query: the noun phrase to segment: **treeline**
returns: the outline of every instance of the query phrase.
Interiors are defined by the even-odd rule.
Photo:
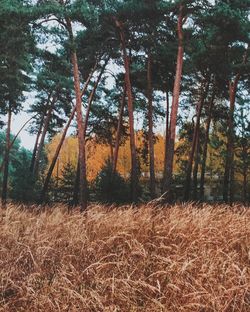
[[[131,167],[129,181],[129,201],[136,202],[140,199],[142,186],[140,179],[140,153],[149,164],[149,183],[150,197],[154,198],[162,194],[165,201],[175,200],[176,187],[179,183],[178,176],[173,170],[175,161],[182,160],[182,181],[184,185],[180,199],[189,200],[203,200],[209,147],[214,144],[213,151],[220,150],[219,158],[223,166],[222,194],[224,202],[233,202],[235,198],[235,175],[240,173],[243,178],[243,201],[249,201],[250,126],[249,114],[249,12],[250,0],[192,1],[157,1],[137,0],[119,1],[47,0],[34,1],[0,0],[0,111],[4,118],[2,124],[5,129],[5,147],[2,153],[2,206],[6,204],[9,184],[10,158],[15,139],[11,137],[11,124],[13,116],[24,109],[25,95],[34,94],[34,100],[28,109],[31,119],[28,130],[36,137],[35,145],[25,174],[29,174],[34,188],[40,195],[35,199],[41,203],[47,201],[53,181],[52,177],[64,141],[71,126],[77,126],[74,134],[78,139],[77,156],[78,160],[73,179],[73,202],[80,205],[82,211],[86,208],[89,197],[87,171],[92,169],[86,166],[86,143],[92,139],[111,147],[109,160],[102,172],[109,176],[107,182],[98,184],[102,189],[109,185],[108,190],[114,189],[116,185],[126,183],[116,170],[120,147],[129,138]],[[156,130],[160,123],[164,125],[165,139],[163,175],[159,192],[155,171],[155,156]],[[46,165],[45,143],[60,131],[61,138],[50,162]],[[144,148],[139,150],[135,132],[138,128],[143,132]],[[183,145],[176,145],[176,135]]]

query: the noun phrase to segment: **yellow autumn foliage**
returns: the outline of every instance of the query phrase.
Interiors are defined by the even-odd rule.
[[[110,157],[111,153],[110,147],[107,145],[98,143],[94,138],[86,142],[86,151],[87,173],[87,177],[88,181],[93,181],[103,166],[106,160]],[[76,136],[70,136],[66,138],[61,150],[58,162],[54,169],[53,176],[57,175],[57,167],[60,175],[62,169],[66,163],[70,162],[73,166],[77,167],[78,147],[78,142]],[[118,172],[125,177],[129,176],[131,166],[130,147],[129,137],[121,147],[120,145],[117,167]],[[156,173],[160,173],[163,171],[164,163],[165,138],[158,133],[155,145],[155,169]],[[54,154],[62,134],[57,134],[46,147],[46,149],[49,165],[51,162]],[[143,141],[142,132],[137,132],[136,137],[136,145],[138,149],[143,148]],[[148,172],[150,167],[146,164],[140,159],[141,169],[142,172]]]

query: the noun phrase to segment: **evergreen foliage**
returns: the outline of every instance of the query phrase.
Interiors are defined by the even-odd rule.
[[[124,203],[129,202],[129,189],[127,184],[125,180],[121,176],[118,172],[113,172],[112,167],[110,160],[108,160],[98,175],[94,183],[94,190],[97,200],[104,203],[113,203],[120,204]]]

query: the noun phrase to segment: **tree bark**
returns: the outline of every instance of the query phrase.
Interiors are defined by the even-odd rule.
[[[187,167],[186,172],[187,172],[186,177],[184,193],[184,200],[186,200],[186,201],[190,199],[191,185],[191,178],[193,163],[195,151],[198,147],[198,138],[200,126],[200,119],[203,106],[205,99],[207,95],[209,84],[209,82],[206,82],[206,86],[205,87],[201,86],[201,93],[199,102],[197,104],[196,113],[197,115],[196,122],[193,134],[191,150],[190,151]]]
[[[35,178],[36,179],[38,175],[39,169],[40,160],[42,153],[46,136],[49,126],[49,124],[51,120],[52,112],[53,112],[55,103],[57,99],[57,95],[55,94],[52,99],[51,103],[48,109],[47,114],[45,119],[40,141],[39,146],[37,150],[36,156],[34,164],[33,175]],[[50,95],[48,101],[48,103],[50,99]]]
[[[41,135],[44,122],[44,115],[43,113],[42,117],[38,131],[36,137],[36,139],[33,150],[32,155],[30,167],[30,171],[33,172],[34,168],[35,161],[38,147],[39,140]]]
[[[193,200],[196,201],[197,199],[197,195],[198,179],[198,175],[200,159],[200,121],[199,123],[197,132],[196,145],[194,160],[193,177]]]
[[[110,150],[110,156],[111,166],[113,164],[114,158],[114,153],[112,141],[109,142]]]
[[[166,158],[167,160],[168,146],[169,128],[169,92],[167,89],[166,94],[166,106],[165,129],[165,146],[164,163],[164,168],[163,173],[164,171],[163,177],[163,181],[167,180],[166,179],[167,165]]]
[[[116,171],[118,158],[120,143],[121,133],[123,118],[125,104],[126,96],[126,87],[124,84],[123,94],[121,100],[121,104],[119,114],[117,129],[116,133],[115,146],[114,151],[113,168],[113,173],[117,172]]]
[[[2,208],[6,208],[7,199],[8,183],[9,167],[9,163],[10,145],[10,141],[11,123],[11,106],[9,105],[8,113],[8,117],[6,133],[6,143],[5,147],[4,166],[3,178],[2,187],[2,196],[1,200],[2,204]]]
[[[156,187],[155,176],[154,155],[154,140],[153,135],[154,137],[153,128],[153,98],[152,77],[152,57],[149,53],[148,59],[147,70],[147,82],[148,86],[147,87],[148,107],[148,129],[149,133],[148,134],[149,154],[150,174],[150,191],[151,197],[153,200],[156,196]]]
[[[65,127],[61,138],[57,147],[46,176],[42,191],[41,190],[41,194],[40,199],[41,203],[44,202],[45,196],[48,189],[49,183],[55,166],[61,149],[63,144],[68,130],[73,119],[75,115],[76,110],[76,106],[75,106],[72,111],[71,115]]]
[[[214,90],[209,104],[209,110],[207,119],[206,124],[205,136],[204,140],[203,151],[201,167],[200,189],[200,200],[204,200],[204,190],[205,178],[206,168],[207,152],[209,140],[209,135],[210,127],[212,116],[213,107],[214,107],[215,92]]]
[[[86,134],[87,130],[89,117],[92,104],[98,86],[102,76],[105,70],[107,64],[109,60],[109,58],[107,58],[99,74],[92,90],[88,100],[87,108],[85,116],[84,125],[84,138],[86,138]]]
[[[181,4],[179,8],[179,12],[177,29],[178,37],[178,48],[177,59],[176,72],[174,84],[172,104],[170,119],[170,123],[168,141],[167,147],[166,168],[166,175],[164,183],[164,190],[166,194],[165,196],[166,200],[171,200],[170,188],[172,183],[173,173],[174,150],[175,146],[176,129],[178,109],[179,104],[180,88],[182,74],[184,49],[183,44],[183,26],[185,17],[184,16],[184,6]]]
[[[124,64],[125,70],[125,79],[127,95],[128,103],[129,122],[130,136],[131,163],[131,200],[134,202],[138,201],[137,200],[137,179],[138,179],[137,175],[137,171],[136,148],[135,140],[134,125],[134,115],[133,102],[132,89],[130,77],[130,63],[129,58],[127,54],[126,47],[126,43],[124,31],[122,22],[121,22],[116,19],[115,18],[116,25],[119,30],[123,55]]]
[[[77,206],[79,202],[79,186],[80,174],[80,170],[79,157],[77,163],[76,175],[75,182],[74,181],[74,186],[73,199],[71,205],[72,206]]]
[[[74,118],[76,110],[76,106],[74,106],[74,107],[67,123],[64,130],[61,138],[58,145],[47,174],[44,184],[41,194],[40,200],[43,202],[45,198],[46,193],[48,189],[49,183],[57,160],[62,147],[65,140],[66,135],[71,123]],[[91,78],[93,74],[93,70],[92,70],[89,75],[87,80],[86,81],[81,94],[82,97],[85,93],[89,84]]]
[[[84,128],[82,112],[82,99],[80,87],[80,80],[79,73],[78,62],[75,45],[71,21],[68,17],[66,20],[67,25],[67,29],[69,33],[69,37],[71,45],[71,62],[73,67],[74,85],[76,100],[77,127],[78,131],[78,136],[79,158],[79,166],[80,170],[79,185],[80,189],[79,194],[79,200],[80,210],[83,212],[87,207],[87,189],[86,166],[85,143]]]
[[[234,191],[234,118],[235,102],[237,89],[240,78],[240,73],[237,73],[235,77],[234,81],[229,81],[229,99],[230,103],[229,112],[228,124],[227,143],[227,149],[225,165],[224,179],[223,188],[223,200],[228,203],[228,195],[231,205],[233,201]],[[248,46],[243,56],[243,60],[242,64],[246,64],[249,50],[249,46]]]
[[[241,75],[237,74],[234,81],[233,82],[229,82],[229,90],[230,104],[228,122],[227,144],[226,152],[225,169],[224,175],[223,194],[223,200],[227,203],[229,199],[229,191],[232,190],[233,184],[232,177],[233,179],[233,172],[232,167],[233,169],[234,153],[234,115],[235,103],[237,88],[240,76]],[[230,204],[232,199],[230,195]]]
[[[245,206],[247,203],[247,185],[248,169],[247,156],[248,158],[248,148],[247,144],[245,144],[242,146],[243,152],[243,201]]]

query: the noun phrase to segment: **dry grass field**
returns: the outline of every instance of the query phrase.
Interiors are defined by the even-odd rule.
[[[32,312],[69,311],[97,312],[134,311],[152,312],[159,311],[196,311],[205,312],[250,311],[250,211],[240,206],[229,207],[225,206],[209,206],[197,207],[191,204],[164,208],[146,206],[138,209],[129,207],[114,209],[97,205],[91,207],[85,215],[75,212],[68,214],[65,207],[57,207],[40,213],[28,211],[21,207],[9,206],[6,211],[1,211],[0,222],[0,312],[19,311]]]

